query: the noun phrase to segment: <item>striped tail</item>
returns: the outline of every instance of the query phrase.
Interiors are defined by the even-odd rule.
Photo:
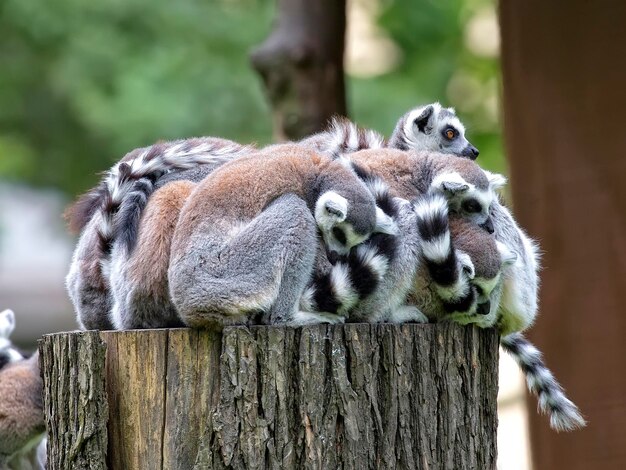
[[[335,158],[364,149],[374,149],[384,147],[384,137],[375,131],[361,128],[346,118],[340,117],[333,117],[328,126],[328,129],[322,132],[299,142],[306,145],[311,145],[318,150]]]
[[[449,313],[472,313],[476,306],[477,297],[475,289],[470,286],[469,280],[474,274],[474,268],[469,256],[456,252],[451,241],[448,218],[448,205],[446,200],[443,196],[436,194],[428,194],[422,196],[413,203],[417,218],[418,231],[422,241],[422,257],[438,295],[442,298],[445,310]]]
[[[314,274],[312,281],[301,296],[300,310],[311,312],[321,312],[344,315],[354,308],[361,301],[369,296],[380,285],[389,267],[388,257],[378,251],[378,246],[368,241],[354,248],[350,254],[335,262],[327,274]],[[383,237],[393,237],[389,235],[379,234]]]
[[[99,210],[101,216],[97,229],[101,259],[105,264],[111,251],[113,241],[119,238],[129,252],[134,248],[140,218],[157,179],[168,172],[193,168],[203,164],[230,161],[248,152],[250,148],[227,140],[216,138],[197,138],[156,144],[152,146],[134,151],[129,154],[111,169],[105,177]]]
[[[551,427],[557,431],[568,431],[583,427],[587,424],[575,404],[566,397],[562,388],[553,375],[544,363],[540,351],[518,332],[501,338],[501,344],[504,350],[514,358],[525,375],[528,388],[532,393],[538,397],[538,408],[541,413],[549,415]]]
[[[373,293],[383,280],[394,254],[397,240],[396,236],[383,233],[375,233],[367,241],[353,248],[349,254],[334,261],[333,265],[329,272],[325,274],[315,273],[312,281],[303,294],[300,304],[301,310],[312,312],[323,312],[335,314],[345,314],[355,307],[358,303]],[[377,208],[393,219],[397,214],[397,207],[390,194],[387,185],[381,180],[372,176],[357,166],[353,165],[355,172],[363,180],[374,196]]]

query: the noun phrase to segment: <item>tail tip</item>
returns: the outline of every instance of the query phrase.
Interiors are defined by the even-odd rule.
[[[574,406],[574,408],[567,410],[552,411],[550,415],[550,424],[551,428],[558,432],[568,432],[584,428],[588,424],[584,418],[580,413],[578,409]]]

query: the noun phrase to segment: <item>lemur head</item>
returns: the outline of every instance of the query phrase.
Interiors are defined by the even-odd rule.
[[[484,326],[492,326],[495,322],[500,299],[502,286],[501,277],[503,269],[517,260],[517,255],[500,242],[496,240],[494,236],[482,228],[477,226],[458,216],[452,216],[449,223],[452,240],[459,255],[468,257],[474,269],[473,276],[471,283],[476,292],[477,298],[476,322]]]
[[[9,338],[15,327],[15,317],[13,311],[8,309],[0,312],[0,369],[6,365],[23,359],[23,355],[13,348]]]
[[[481,227],[491,234],[495,231],[490,214],[490,207],[493,201],[497,199],[497,190],[506,184],[506,178],[499,174],[492,173],[481,169],[474,163],[466,160],[454,159],[448,159],[447,164],[443,164],[435,175],[429,187],[429,191],[435,191],[443,193],[447,199],[450,212]]]
[[[412,149],[438,152],[450,154],[475,160],[479,154],[478,149],[465,138],[465,128],[457,116],[453,108],[444,108],[438,103],[433,103],[428,105],[415,108],[408,112],[400,118],[389,141],[389,146],[404,150]]]
[[[368,239],[374,233],[384,233],[393,235],[397,233],[397,229],[393,219],[382,210],[376,206],[375,197],[365,183],[356,173],[346,160],[339,159],[332,162],[323,180],[322,187],[315,205],[315,219],[324,241],[330,251],[334,251],[341,255],[347,254],[353,246],[357,245]]]

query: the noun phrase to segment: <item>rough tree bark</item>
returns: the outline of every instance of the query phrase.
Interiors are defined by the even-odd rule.
[[[343,64],[346,17],[345,0],[278,0],[278,13],[274,29],[266,41],[251,53],[251,60],[254,67],[262,77],[273,112],[275,140],[296,140],[321,130],[333,115],[347,115]]]
[[[104,386],[105,380],[105,373],[104,369],[106,348],[96,332],[76,332],[55,334],[53,342],[49,336],[40,339],[40,364],[43,380],[44,413],[48,435],[48,469],[106,469],[108,402]]]
[[[298,329],[275,327],[229,327],[220,332],[181,329],[99,333],[107,348],[106,369],[97,333],[81,334],[90,341],[94,352],[87,352],[77,333],[49,335],[42,340],[47,421],[52,431],[49,443],[52,468],[61,468],[67,453],[83,454],[87,442],[73,421],[78,403],[83,408],[84,422],[92,423],[86,413],[92,413],[97,428],[107,410],[107,399],[101,394],[105,371],[109,410],[108,435],[108,468],[233,469],[360,468],[495,469],[497,416],[496,412],[498,337],[494,331],[454,325],[377,325],[355,324],[335,327],[320,325]],[[95,394],[89,402],[83,401],[86,382],[92,384]]]
[[[517,1],[505,0],[500,2],[506,143],[510,163],[515,211],[520,221],[540,242],[544,252],[541,299],[541,318],[531,332],[532,339],[544,353],[548,364],[588,420],[588,427],[580,432],[555,434],[536,413],[534,400],[528,402],[533,460],[535,469],[626,469],[626,447],[623,442],[626,424],[626,371],[622,360],[626,355],[626,317],[624,309],[624,291],[626,276],[626,169],[624,125],[626,61],[623,45],[626,41],[626,2],[601,0],[591,3],[584,0],[573,0],[566,3],[537,0]]]

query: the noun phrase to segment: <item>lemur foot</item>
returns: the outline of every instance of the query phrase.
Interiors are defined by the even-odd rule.
[[[414,306],[405,305],[398,308],[391,313],[390,317],[389,322],[394,323],[404,323],[408,322],[421,323],[428,323],[428,318],[418,308]]]
[[[298,311],[293,318],[288,324],[291,326],[300,326],[317,324],[321,323],[332,324],[340,324],[345,322],[345,316],[321,312],[315,312],[317,313],[302,311]]]

